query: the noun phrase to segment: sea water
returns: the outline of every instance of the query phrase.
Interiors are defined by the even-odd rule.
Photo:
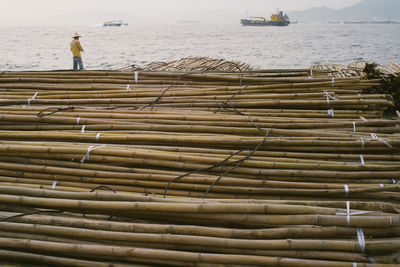
[[[116,69],[135,64],[141,66],[153,62],[177,60],[189,56],[204,56],[244,62],[258,68],[305,68],[313,64],[324,63],[347,64],[358,61],[372,61],[386,65],[392,62],[400,63],[400,24],[341,24],[307,23],[292,24],[287,27],[253,27],[237,25],[209,25],[196,23],[143,26],[132,25],[119,27],[88,26],[66,27],[0,27],[0,71],[41,70],[72,69],[72,57],[68,46],[75,31],[82,35],[80,40],[85,51],[82,56],[85,68],[91,70],[105,70]]]

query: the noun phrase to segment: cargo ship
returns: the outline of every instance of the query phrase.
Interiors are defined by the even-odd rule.
[[[291,23],[290,22],[288,15],[283,13],[282,11],[278,11],[277,13],[270,16],[270,20],[268,20],[264,17],[251,17],[248,19],[241,19],[240,21],[243,26],[287,26]]]

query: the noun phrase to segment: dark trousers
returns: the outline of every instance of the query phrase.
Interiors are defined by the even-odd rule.
[[[78,66],[79,66],[79,70],[83,70],[83,65],[82,58],[80,57],[73,57],[73,70],[78,70]]]

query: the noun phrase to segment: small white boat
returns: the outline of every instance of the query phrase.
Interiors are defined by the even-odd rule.
[[[129,24],[122,22],[124,21],[119,21],[116,20],[112,21],[108,21],[103,24],[104,27],[109,27],[113,26],[116,27],[120,27],[122,25],[127,25]]]

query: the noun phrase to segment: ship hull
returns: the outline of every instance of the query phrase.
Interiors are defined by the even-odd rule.
[[[290,21],[258,21],[254,20],[242,19],[241,22],[242,25],[245,26],[288,26],[290,23]]]
[[[107,27],[119,27],[123,24],[119,24],[113,23],[115,24],[105,24],[102,26]]]

